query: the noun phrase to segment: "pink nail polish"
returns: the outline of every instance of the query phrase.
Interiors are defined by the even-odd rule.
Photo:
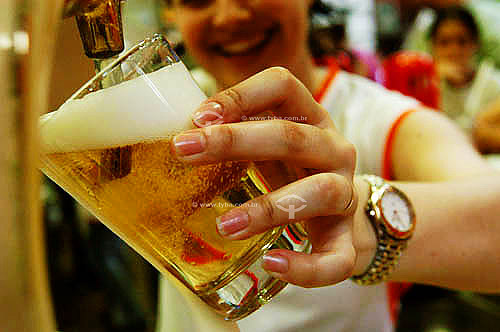
[[[220,235],[224,236],[228,236],[236,233],[244,229],[249,225],[249,221],[248,214],[244,211],[239,210],[235,210],[228,213],[216,219],[217,229]]]
[[[193,116],[193,122],[196,126],[201,127],[206,127],[212,125],[220,124],[224,123],[223,118],[223,111],[222,107],[219,103],[213,102],[209,102],[202,105],[198,110]]]
[[[289,265],[288,263],[288,259],[282,256],[276,255],[267,255],[267,254],[263,256],[263,260],[262,267],[266,270],[270,272],[280,273],[284,273],[288,272]]]
[[[182,156],[187,156],[192,155],[203,152],[205,147],[205,143],[204,138],[201,132],[197,131],[187,132],[179,135],[175,137],[173,141],[177,155]]]

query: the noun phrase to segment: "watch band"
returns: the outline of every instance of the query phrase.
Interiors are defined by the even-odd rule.
[[[377,239],[377,246],[375,256],[365,272],[360,275],[352,276],[351,280],[360,285],[370,285],[382,282],[386,280],[388,276],[395,268],[403,250],[407,247],[407,243],[409,236],[403,239],[398,239],[390,235],[383,220],[377,203],[382,197],[385,192],[393,188],[391,185],[378,176],[370,175],[363,175],[362,177],[370,186],[370,190],[369,197],[365,211],[375,231]],[[410,211],[413,211],[410,205]]]

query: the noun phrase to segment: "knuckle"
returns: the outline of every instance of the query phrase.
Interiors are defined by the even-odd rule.
[[[211,135],[206,135],[208,139],[207,150],[208,154],[214,157],[219,157],[224,155],[233,150],[235,142],[235,133],[233,129],[229,126],[225,125],[221,125],[216,127],[215,126],[211,128]]]
[[[308,270],[309,273],[305,274],[303,281],[305,289],[306,288],[312,288],[316,287],[320,285],[318,278],[320,274],[319,267],[317,264],[310,264],[310,268]]]
[[[317,196],[321,197],[322,209],[326,215],[340,215],[347,216],[354,213],[357,205],[357,194],[353,186],[346,177],[335,173],[322,173],[314,176],[314,186]]]
[[[344,162],[345,167],[349,168],[349,170],[353,172],[355,168],[357,155],[356,149],[353,144],[349,142],[345,142],[345,144],[343,144],[339,150],[339,156]]]
[[[280,141],[286,153],[291,154],[289,153],[296,154],[303,153],[305,149],[307,138],[306,134],[300,126],[288,121],[282,121],[280,127]]]
[[[262,220],[266,221],[270,221],[270,224],[273,225],[277,224],[277,220],[274,220],[276,216],[276,212],[274,204],[268,199],[265,196],[258,199],[257,198],[257,202],[260,212],[260,216]]]
[[[304,273],[301,276],[300,283],[302,287],[307,288],[313,288],[323,286],[328,283],[329,280],[325,280],[327,275],[328,267],[322,266],[322,263],[320,262],[321,258],[318,256],[308,264],[307,263],[307,268],[303,269]]]
[[[292,91],[296,89],[298,85],[299,81],[298,80],[287,68],[283,67],[273,67],[268,70],[277,77],[275,78],[286,91]]]
[[[339,179],[339,175],[332,173],[322,173],[314,176],[314,186],[317,196],[322,198],[321,200],[325,213],[329,215],[336,214],[346,205],[342,199],[343,197],[342,190],[340,190]]]
[[[239,114],[246,114],[248,113],[248,109],[249,107],[242,95],[236,88],[228,88],[222,92],[222,95],[230,100],[230,102],[234,105],[230,109],[236,110]]]
[[[287,68],[279,66],[275,66],[268,69],[268,71],[275,75],[276,75],[281,79],[287,80],[288,79],[293,78],[293,75]]]
[[[352,252],[346,253],[342,255],[339,255],[338,260],[338,265],[337,265],[339,273],[340,279],[339,281],[347,279],[352,276],[352,275],[354,271],[356,259],[356,255],[354,253],[354,249],[352,249]]]

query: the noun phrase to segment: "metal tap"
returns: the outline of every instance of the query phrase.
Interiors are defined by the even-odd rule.
[[[124,50],[124,43],[122,22],[121,15],[121,2],[125,0],[64,0],[63,17],[75,16],[86,56],[92,59],[106,59],[117,55]]]

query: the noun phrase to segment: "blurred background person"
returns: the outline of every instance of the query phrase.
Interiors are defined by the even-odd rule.
[[[481,46],[479,29],[474,16],[464,7],[455,6],[439,10],[429,32],[433,55],[440,80],[441,96],[440,109],[467,132],[471,132],[475,115],[500,96],[500,74],[489,60],[478,60],[477,54]]]
[[[428,41],[428,32],[436,17],[436,11],[442,9],[454,6],[463,6],[469,10],[475,18],[479,29],[481,45],[477,55],[479,59],[487,58],[491,60],[497,68],[500,66],[500,38],[498,22],[500,21],[500,2],[496,0],[401,0],[401,2],[408,2],[412,4],[410,11],[414,13],[410,22],[402,37],[402,48],[412,50],[424,51],[430,53],[432,46]]]
[[[352,46],[349,42],[347,32],[348,19],[351,14],[349,9],[334,3],[327,3],[317,0],[313,2],[310,11],[310,22],[309,47],[314,58],[317,64],[327,65],[333,60],[343,70],[374,80],[380,67],[380,61],[374,52]]]

